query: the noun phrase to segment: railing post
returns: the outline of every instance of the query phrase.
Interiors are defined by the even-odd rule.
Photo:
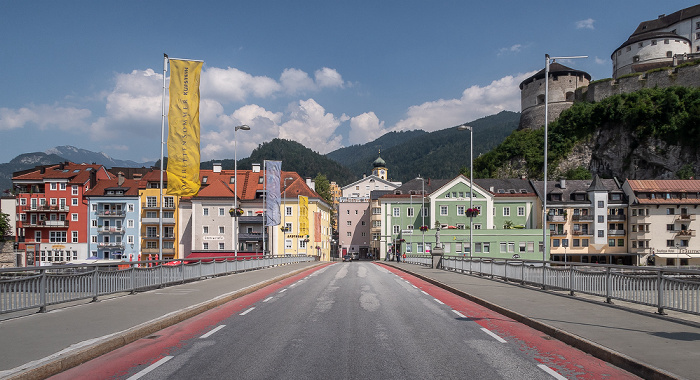
[[[664,294],[663,287],[664,283],[663,272],[660,270],[658,270],[657,275],[657,284],[658,294],[657,299],[658,297],[657,313],[661,315],[667,315],[664,311]]]
[[[542,264],[542,281],[541,288],[542,290],[546,290],[546,264],[544,261]]]
[[[521,285],[525,285],[525,277],[524,275],[525,263],[523,260],[521,263]]]
[[[91,302],[98,302],[98,271],[99,267],[95,265],[94,269],[92,281],[93,291],[93,297]]]
[[[200,280],[202,277],[202,260],[200,260],[198,264],[198,276]],[[215,261],[214,262],[215,264]]]
[[[574,265],[570,264],[569,266],[570,270],[570,275],[569,279],[570,283],[569,282],[570,291],[569,293],[571,297],[575,295],[574,288]]]
[[[184,259],[181,259],[181,265],[180,263],[181,269],[181,273],[182,283],[184,284],[186,280],[185,268],[185,264]]]
[[[130,281],[131,289],[130,293],[131,295],[135,294],[135,268],[132,266],[130,266]]]
[[[47,295],[46,288],[47,287],[46,270],[42,269],[40,271],[41,275],[40,286],[40,308],[39,312],[42,313],[46,313],[47,311],[47,303],[46,299]]]
[[[612,295],[611,297],[612,291],[612,282],[611,271],[612,267],[607,267],[606,270],[606,303],[612,304]]]

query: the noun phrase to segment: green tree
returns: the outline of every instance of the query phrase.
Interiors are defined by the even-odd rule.
[[[315,185],[315,190],[328,204],[332,204],[332,197],[330,188],[330,184],[327,178],[324,174],[318,173],[314,179]]]
[[[10,222],[9,215],[4,213],[0,213],[0,241],[4,241],[6,236],[11,236],[12,231],[13,227]]]
[[[686,164],[677,171],[676,174],[677,177],[682,180],[686,180],[694,178],[695,176],[693,165],[689,164]]]
[[[574,169],[571,169],[565,173],[564,177],[567,179],[574,180],[587,180],[592,179],[592,175],[591,174],[587,169],[582,166],[580,166]]]

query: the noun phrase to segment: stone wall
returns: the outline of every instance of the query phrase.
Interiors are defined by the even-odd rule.
[[[615,80],[610,80],[592,83],[587,87],[577,88],[575,101],[580,101],[597,102],[614,95],[634,92],[646,88],[652,88],[657,87],[662,88],[674,86],[691,87],[700,87],[700,65],[695,65],[676,68],[670,68],[666,70],[643,73]]]
[[[16,255],[14,249],[14,243],[13,239],[8,241],[0,241],[0,268],[16,267]]]

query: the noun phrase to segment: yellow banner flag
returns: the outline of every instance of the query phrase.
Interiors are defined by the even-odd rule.
[[[309,235],[309,228],[308,207],[308,197],[304,196],[299,196],[299,235]]]
[[[199,91],[200,75],[203,62],[199,61],[179,60],[169,60],[171,69],[170,86],[170,98],[168,118],[168,131],[167,194],[171,195],[188,196],[196,195],[200,188],[199,172],[200,162],[200,136],[199,109],[200,95]]]

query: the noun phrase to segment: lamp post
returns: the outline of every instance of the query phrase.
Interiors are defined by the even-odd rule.
[[[545,54],[545,107],[544,130],[544,169],[543,176],[544,180],[543,201],[543,209],[542,211],[543,221],[542,262],[542,271],[543,275],[542,282],[543,289],[545,286],[545,264],[547,256],[547,248],[549,245],[546,238],[547,226],[547,185],[548,163],[548,117],[549,77],[550,63],[555,61],[557,59],[572,59],[587,58],[588,56],[551,57],[547,54]]]
[[[421,209],[422,223],[421,227],[422,237],[422,246],[423,254],[425,254],[425,231],[423,227],[425,226],[425,217],[424,213],[425,209],[424,204],[425,186],[425,182],[424,178],[420,177],[415,178],[422,181],[422,189],[421,198],[422,200],[421,205]]]
[[[470,134],[470,191],[469,195],[470,199],[470,204],[469,208],[473,210],[473,146],[473,131],[472,127],[465,124],[460,125],[456,128],[460,131],[469,130]],[[470,263],[472,258],[473,237],[472,232],[473,213],[470,212],[469,219],[469,242],[470,244],[469,251]]]
[[[237,146],[236,131],[241,130],[250,130],[250,127],[247,125],[241,125],[234,128],[234,191],[234,213],[237,208],[237,189],[238,185],[237,170]],[[234,225],[234,255],[237,259],[238,243],[238,224],[239,219],[236,218]]]
[[[283,224],[284,222],[283,231],[283,256],[286,256],[286,234],[287,230],[286,221],[286,184],[287,180],[294,180],[294,178],[290,177],[288,177],[284,179],[283,204],[283,209],[284,215],[283,220],[284,218]]]

